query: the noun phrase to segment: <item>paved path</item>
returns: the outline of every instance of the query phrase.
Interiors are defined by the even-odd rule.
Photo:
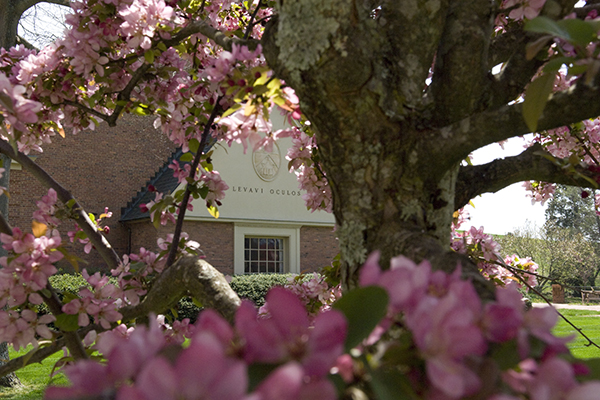
[[[600,311],[600,305],[593,305],[571,304],[564,304],[552,303],[552,307],[553,306],[558,309],[568,309],[583,310]],[[533,307],[546,307],[549,305],[546,303],[533,303]]]

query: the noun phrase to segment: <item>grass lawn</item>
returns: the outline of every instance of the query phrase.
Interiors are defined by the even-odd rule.
[[[600,346],[600,313],[596,311],[584,310],[570,310],[564,309],[560,312],[567,317],[574,325],[583,330],[586,335]],[[588,342],[569,325],[564,320],[560,319],[553,332],[558,336],[567,336],[572,334],[576,334],[575,338],[569,343],[569,347],[574,356],[580,358],[600,358],[600,349],[593,346],[584,346]]]
[[[21,388],[13,389],[0,389],[0,399],[21,400],[35,400],[42,399],[44,390],[49,383],[60,385],[67,385],[68,381],[63,374],[59,374],[51,380],[50,373],[56,361],[63,356],[62,350],[42,362],[30,365],[18,371],[17,374],[23,385]],[[29,346],[27,349],[17,353],[10,346],[9,350],[11,359],[23,355],[33,347]]]

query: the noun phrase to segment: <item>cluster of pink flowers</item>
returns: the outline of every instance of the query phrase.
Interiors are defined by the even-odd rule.
[[[220,205],[222,200],[225,196],[225,191],[229,188],[227,184],[221,179],[220,174],[216,171],[208,171],[204,168],[200,168],[200,172],[199,181],[203,183],[208,189],[208,193],[204,199],[209,206]]]
[[[158,254],[147,250],[143,246],[137,254],[124,255],[120,264],[116,269],[111,270],[111,274],[118,279],[118,284],[120,291],[120,299],[127,305],[137,305],[140,301],[140,297],[147,293],[147,280],[151,277],[163,271],[166,261],[164,257],[160,258]],[[159,239],[159,245],[164,251],[168,248],[163,239]],[[182,233],[182,237],[186,238],[188,234]]]
[[[232,77],[234,69],[238,63],[250,62],[256,65],[257,60],[262,53],[262,48],[260,45],[253,51],[249,50],[246,46],[240,46],[233,44],[231,53],[227,51],[222,51],[216,59],[215,57],[213,64],[205,69],[204,73],[210,81],[217,83],[223,82]]]
[[[32,138],[28,135],[29,131],[27,124],[32,124],[38,122],[38,114],[42,108],[42,104],[24,97],[26,90],[25,86],[12,84],[4,73],[0,73],[0,94],[2,94],[2,101],[0,101],[0,112],[3,122],[0,126],[2,130],[0,134],[4,140],[15,141],[18,145],[19,150],[27,154],[32,150],[41,150],[40,144],[43,141],[38,138]]]
[[[315,314],[330,309],[332,304],[341,296],[341,285],[331,286],[324,277],[315,272],[308,281],[305,279],[305,275],[299,275],[292,278],[288,278],[288,282],[284,287],[297,295],[305,305],[310,314]],[[261,309],[261,313],[268,312],[268,302]]]
[[[535,274],[539,268],[538,264],[533,261],[530,257],[520,257],[515,254],[505,257],[504,262],[506,265],[513,267],[513,275],[518,273],[528,286],[535,287],[537,284],[537,278]],[[524,271],[522,272],[516,272],[516,270]]]
[[[598,389],[600,382],[579,384],[575,377],[580,371],[577,366],[561,359],[559,355],[567,353],[565,344],[569,339],[553,337],[551,330],[556,322],[557,314],[552,308],[534,308],[526,313],[519,293],[512,286],[497,288],[495,301],[483,304],[471,283],[460,279],[460,268],[452,276],[441,272],[433,272],[427,261],[418,265],[404,257],[398,257],[391,260],[391,269],[382,272],[378,264],[379,255],[375,253],[370,256],[361,272],[360,285],[376,285],[385,288],[390,298],[388,319],[397,318],[398,313],[402,313],[401,320],[412,333],[419,356],[425,360],[425,374],[427,382],[416,383],[424,392],[426,399],[458,399],[484,391],[495,400],[517,400],[523,394],[532,399],[563,398],[575,399],[576,395]],[[509,387],[495,387],[495,380],[483,379],[479,372],[488,361],[497,362],[489,352],[492,344],[501,344],[515,341],[521,363],[502,372],[500,377]],[[536,372],[558,363],[566,375],[560,380],[547,379]],[[531,346],[532,339],[543,343],[543,352]],[[520,368],[525,365],[531,366],[527,371]],[[548,397],[549,393],[556,393],[556,397]]]
[[[297,128],[293,127],[291,132],[292,144],[285,158],[291,161],[290,170],[296,174],[299,184],[299,188],[306,191],[302,196],[308,209],[312,211],[319,210],[324,210],[331,213],[333,205],[331,189],[325,176],[318,174],[315,164],[312,158],[312,153],[316,146],[316,140],[315,136],[309,136],[304,132]]]
[[[36,237],[30,233],[24,233],[18,228],[13,228],[13,235],[0,234],[0,239],[3,244],[3,248],[9,252],[9,256],[0,258],[0,265],[4,268],[0,269],[0,307],[7,306],[11,308],[7,311],[0,311],[0,340],[13,343],[16,349],[23,347],[30,343],[37,344],[35,333],[47,339],[52,336],[46,325],[54,320],[54,316],[46,316],[38,319],[35,312],[24,307],[31,305],[35,306],[43,303],[43,298],[39,292],[46,288],[49,276],[53,275],[57,271],[53,264],[63,258],[63,254],[57,250],[61,243],[61,239],[56,230],[45,232],[51,236]],[[17,307],[22,307],[21,311]]]
[[[546,1],[547,0],[504,0],[502,3],[502,9],[507,9],[512,8],[512,10],[508,13],[508,17],[514,20],[532,19],[538,16]]]
[[[90,276],[84,268],[82,275],[90,285],[93,290],[83,286],[79,291],[80,298],[74,299],[63,305],[62,310],[65,314],[78,315],[78,324],[83,327],[89,325],[91,315],[95,322],[99,324],[105,329],[111,329],[111,323],[121,320],[122,316],[117,310],[120,303],[118,300],[119,296],[119,291],[114,285],[108,282],[109,276],[101,276],[98,272]]]
[[[238,310],[233,328],[212,310],[204,310],[193,329],[184,322],[178,329],[181,336],[190,334],[190,346],[173,352],[168,337],[174,337],[156,322],[152,322],[149,328],[139,327],[132,331],[121,325],[113,331],[98,335],[97,347],[107,359],[106,365],[84,360],[65,369],[72,387],[52,387],[47,390],[45,399],[67,399],[116,391],[116,399],[231,399],[262,400],[315,398],[336,399],[336,392],[332,383],[325,378],[343,351],[346,327],[345,317],[339,312],[334,310],[319,314],[310,325],[305,308],[297,297],[284,289],[275,288],[268,295],[267,300],[272,304],[268,318],[258,318],[255,306],[244,301]],[[272,371],[249,393],[249,370],[256,364],[272,364]]]
[[[58,209],[56,204],[58,200],[56,191],[54,189],[50,188],[47,193],[47,194],[43,196],[41,200],[37,201],[36,204],[37,209],[33,212],[33,219],[37,221],[46,225],[52,229],[57,227],[60,223],[60,219],[56,218],[55,214]]]
[[[321,280],[316,277],[301,292],[276,287],[267,294],[268,313],[259,313],[252,303],[244,301],[238,310],[233,328],[212,310],[204,310],[195,326],[187,320],[167,325],[161,315],[147,327],[128,328],[121,324],[111,331],[90,335],[85,339],[105,356],[106,365],[84,360],[66,368],[72,387],[49,387],[46,399],[64,399],[111,393],[118,399],[195,399],[199,396],[209,399],[225,398],[251,400],[273,399],[336,398],[338,393],[326,376],[338,372],[348,385],[361,378],[364,359],[359,354],[376,349],[393,349],[394,336],[384,334],[400,324],[410,330],[416,356],[423,360],[424,364],[410,362],[407,366],[415,392],[427,399],[457,399],[482,393],[492,400],[543,399],[591,399],[600,387],[600,382],[579,383],[587,371],[579,365],[564,360],[567,339],[554,337],[551,332],[558,315],[550,308],[536,308],[525,312],[520,294],[511,286],[497,288],[495,300],[483,304],[470,281],[461,280],[460,267],[451,275],[439,271],[434,272],[426,261],[418,265],[404,257],[393,258],[389,270],[382,271],[378,264],[379,254],[373,253],[361,269],[360,286],[381,286],[389,295],[388,314],[371,335],[351,355],[343,353],[347,321],[338,310],[319,311],[313,318],[307,312],[306,304],[325,293]],[[5,319],[17,327],[31,315],[20,316],[14,313],[0,316],[0,329]],[[249,380],[257,367],[264,368],[271,365],[256,385],[250,388]],[[101,291],[108,287],[105,278],[85,276],[91,284]],[[507,368],[506,354],[494,350],[503,345],[515,346],[517,360],[512,352]],[[191,338],[190,345],[182,350],[181,345],[185,337]],[[482,369],[494,375],[494,379],[483,379]],[[379,355],[373,357],[372,368],[377,368]],[[47,335],[42,325],[37,334]],[[30,327],[23,335],[32,335]]]
[[[554,184],[545,182],[537,182],[527,181],[523,183],[523,187],[528,191],[527,196],[532,198],[532,204],[539,202],[543,205],[547,200],[551,199],[556,187]]]
[[[482,275],[496,284],[502,286],[518,281],[518,287],[524,286],[520,283],[521,279],[532,287],[537,286],[537,280],[535,274],[539,266],[529,257],[521,258],[517,255],[507,256],[503,259],[500,255],[501,248],[491,235],[484,233],[483,227],[478,228],[472,227],[467,231],[459,232],[458,229],[469,217],[468,212],[463,209],[456,211],[452,227],[452,234],[451,246],[454,251],[468,255],[476,262]],[[506,266],[502,266],[503,262]],[[512,267],[512,269],[506,267]]]
[[[458,252],[470,255],[475,260],[483,259],[488,260],[496,260],[497,257],[500,250],[499,244],[495,241],[491,235],[483,233],[485,232],[483,227],[478,228],[472,227],[469,230],[461,233],[455,232],[451,245],[454,250]]]

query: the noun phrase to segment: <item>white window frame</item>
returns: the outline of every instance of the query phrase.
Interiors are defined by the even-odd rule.
[[[244,241],[246,237],[257,237],[280,238],[284,239],[284,273],[300,273],[300,254],[299,250],[300,246],[300,226],[275,226],[253,225],[243,225],[235,224],[234,229],[234,275],[245,275],[244,262]]]

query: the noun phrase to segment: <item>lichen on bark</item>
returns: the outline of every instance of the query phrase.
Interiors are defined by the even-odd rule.
[[[296,75],[300,72],[308,69],[317,63],[323,53],[331,44],[330,39],[337,31],[340,26],[338,19],[343,18],[348,14],[348,8],[343,0],[297,0],[284,2],[279,8],[279,22],[277,39],[276,43],[280,49],[279,59],[292,74]],[[338,39],[337,43],[339,48],[344,39]]]

